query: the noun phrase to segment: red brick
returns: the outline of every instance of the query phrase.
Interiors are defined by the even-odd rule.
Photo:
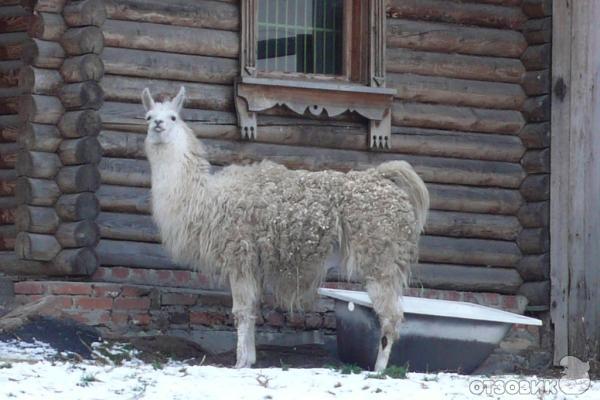
[[[197,299],[197,295],[188,293],[178,293],[168,292],[166,293],[162,293],[161,298],[161,305],[194,305]]]
[[[99,267],[99,269],[98,267],[92,276],[91,275],[91,280],[94,281],[101,281],[105,280],[109,275],[110,277],[110,269],[105,267]]]
[[[31,281],[24,281],[20,282],[16,282],[14,285],[14,290],[15,294],[43,294],[45,291],[45,286],[43,283]]]
[[[94,296],[99,297],[109,297],[114,298],[120,295],[122,287],[121,285],[111,284],[93,284],[93,292]]]
[[[155,270],[155,273],[158,280],[157,284],[167,284],[172,278],[172,271],[168,270]]]
[[[62,296],[51,296],[52,300],[52,304],[60,309],[69,309],[73,307],[73,297],[71,296],[66,296],[60,295]]]
[[[43,295],[24,295],[17,294],[14,298],[17,305],[23,305],[31,302],[36,301],[44,297]]]
[[[90,295],[92,292],[92,287],[91,283],[67,282],[51,282],[47,284],[50,293],[60,295]]]
[[[114,300],[114,308],[122,310],[145,310],[150,308],[150,298],[125,298],[119,297]]]
[[[151,318],[149,314],[135,314],[131,316],[131,322],[136,325],[138,325],[145,326],[150,324],[151,320]]]
[[[111,276],[114,278],[122,280],[127,280],[125,279],[129,278],[130,270],[129,268],[119,267],[112,267],[111,270]]]
[[[198,311],[191,311],[190,314],[190,324],[197,324],[210,326],[217,325],[224,325],[227,320],[227,316],[223,314],[219,313],[208,312]]]
[[[501,301],[502,308],[508,310],[515,310],[518,308],[518,304],[517,299],[515,296],[502,296]]]
[[[86,297],[74,297],[74,303],[75,307],[82,309],[91,310],[108,310],[112,308],[113,302],[112,298],[100,297],[96,298]]]
[[[153,282],[149,279],[149,275],[147,270],[138,268],[134,268],[130,269],[130,276],[129,280],[131,283],[140,284],[153,284]]]
[[[188,271],[173,271],[173,275],[177,286],[189,286],[189,285],[191,281],[191,273]]]
[[[491,306],[495,306],[499,305],[500,301],[500,295],[496,293],[485,293],[484,295],[485,305]]]
[[[316,329],[321,328],[323,320],[321,316],[317,313],[307,313],[305,316],[305,322],[306,328],[312,329]]]
[[[140,297],[149,295],[150,289],[146,288],[128,285],[122,287],[121,296],[124,297]]]

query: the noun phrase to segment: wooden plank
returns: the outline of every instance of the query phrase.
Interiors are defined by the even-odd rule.
[[[160,244],[152,243],[146,243],[101,239],[96,249],[101,265],[106,266],[119,266],[143,268],[149,268],[188,269],[183,267],[179,267],[171,261],[169,256]]]
[[[523,281],[517,270],[506,268],[495,268],[468,266],[445,264],[430,264],[420,263],[412,269],[410,286],[415,287],[424,287],[433,289],[446,290],[489,292],[508,294],[516,294]]]
[[[520,85],[515,84],[477,81],[431,76],[424,76],[412,74],[402,74],[390,73],[386,77],[387,86],[397,89],[396,98],[407,101],[429,103],[438,103],[447,105],[464,106],[484,108],[520,110],[527,97]]]
[[[515,242],[465,238],[454,238],[425,235],[421,237],[419,247],[419,258],[420,262],[434,263],[442,263],[507,267],[515,267],[522,256]]]
[[[386,68],[388,72],[407,73],[465,79],[499,82],[520,83],[526,71],[522,63],[516,59],[493,57],[474,56],[468,55],[436,53],[417,51],[406,49],[392,48],[387,50]]]
[[[191,3],[187,0],[171,0],[167,3],[160,0],[105,0],[108,16],[113,19],[159,23],[163,24],[235,31],[239,31],[239,22],[240,16],[238,4],[228,4],[218,1],[197,0]]]
[[[387,13],[388,17],[447,22],[468,25],[475,25],[479,26],[519,30],[527,19],[519,7],[507,7],[489,4],[483,4],[456,2],[451,2],[444,0],[420,0],[416,1],[396,0],[391,0],[388,2]]]
[[[213,56],[238,59],[240,49],[240,39],[238,33],[211,29],[192,28],[150,23],[113,20],[107,20],[102,27],[106,46],[142,50],[165,51],[171,53],[177,53],[206,56]]]
[[[101,237],[107,239],[127,240],[141,242],[153,242],[160,243],[161,240],[159,232],[153,221],[151,216],[147,215],[115,213],[102,211],[98,216],[96,220],[99,228]]]
[[[452,53],[501,57],[518,58],[527,47],[527,42],[520,32],[508,30],[465,26],[453,24],[387,18],[387,48],[405,48],[415,50],[444,53]]]
[[[442,236],[507,240],[515,240],[518,236],[521,230],[521,226],[517,218],[513,216],[491,215],[485,214],[465,213],[441,211],[432,210],[429,214],[426,225],[424,230],[426,234]]]
[[[487,161],[453,159],[383,153],[367,153],[348,150],[321,149],[293,146],[287,146],[256,143],[236,143],[227,141],[205,140],[209,161],[216,164],[247,163],[267,158],[295,169],[299,168],[313,170],[332,169],[346,171],[353,169],[364,169],[388,161],[402,159],[410,162],[425,181],[435,183],[448,183],[515,188],[519,186],[524,176],[521,166],[517,164]],[[150,181],[148,163],[143,160],[116,159],[104,157],[99,166],[103,183],[136,186],[148,186]]]
[[[238,75],[239,67],[237,60],[222,58],[175,54],[171,54],[163,52],[158,52],[106,47],[102,55],[105,65],[105,71],[112,74],[161,79],[166,79],[210,83],[232,84],[234,78]]]
[[[424,128],[444,129],[494,133],[517,134],[525,124],[522,114],[517,111],[446,106],[395,101],[392,108],[392,124],[394,125]]]

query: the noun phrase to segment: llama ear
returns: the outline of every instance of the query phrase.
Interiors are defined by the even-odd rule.
[[[142,93],[141,98],[142,98],[142,102],[146,112],[150,111],[154,106],[154,101],[152,97],[148,88],[145,88]]]
[[[177,95],[172,101],[172,103],[175,107],[178,112],[180,112],[183,107],[186,97],[186,91],[184,86],[181,86],[181,87]]]

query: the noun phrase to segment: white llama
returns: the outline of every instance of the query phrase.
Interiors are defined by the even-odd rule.
[[[341,249],[344,267],[349,275],[362,278],[380,321],[381,337],[375,370],[380,371],[385,368],[403,316],[400,300],[411,266],[417,259],[418,241],[429,207],[429,194],[423,182],[408,163],[401,161],[388,162],[367,170],[350,172],[291,170],[272,162],[266,161],[246,166],[231,165],[211,175],[203,146],[180,116],[186,92],[183,87],[172,101],[155,102],[147,88],[141,93],[148,126],[145,148],[151,166],[153,216],[160,230],[163,243],[177,262],[199,268],[210,275],[229,280],[233,301],[233,312],[237,328],[237,368],[250,367],[256,360],[254,333],[256,316],[263,290],[272,292],[278,305],[292,310],[309,306],[326,274],[324,263],[335,245]]]

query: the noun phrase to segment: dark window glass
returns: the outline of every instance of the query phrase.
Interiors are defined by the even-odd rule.
[[[344,0],[259,0],[258,21],[257,65],[259,70],[337,75],[342,74],[343,42],[343,6]]]

